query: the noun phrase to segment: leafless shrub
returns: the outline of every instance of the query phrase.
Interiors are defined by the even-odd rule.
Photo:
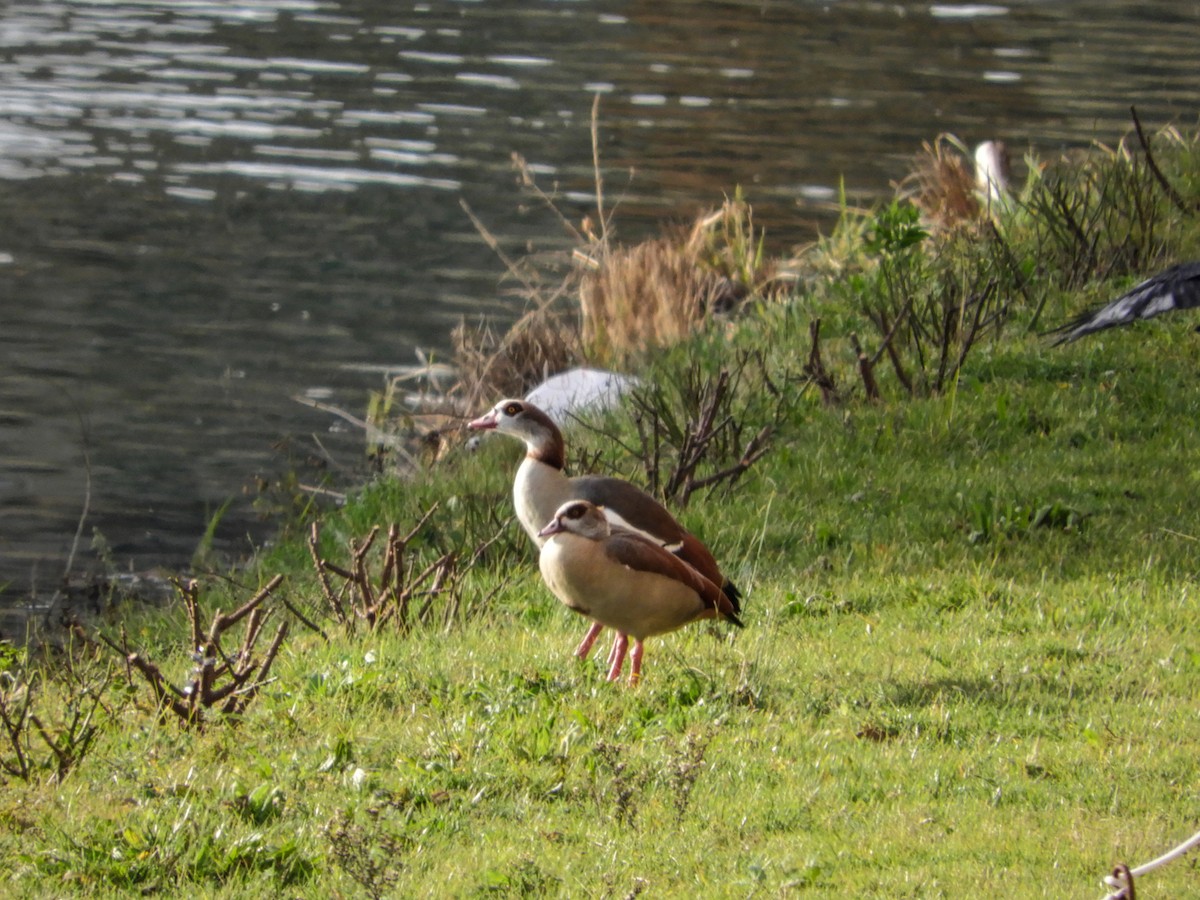
[[[702,734],[689,733],[683,744],[673,756],[669,769],[669,773],[677,823],[681,823],[690,805],[693,790],[697,781],[705,768],[704,762],[706,751],[714,736],[710,728]]]
[[[867,312],[879,332],[880,342],[869,362],[871,367],[885,354],[900,383],[910,395],[942,393],[957,376],[969,353],[980,340],[997,334],[1007,315],[1012,294],[1000,289],[1011,283],[1011,273],[1003,270],[1003,260],[968,260],[951,253],[943,258],[924,289],[904,298],[892,294],[890,306],[882,303]]]
[[[58,662],[52,676],[44,670],[12,667],[0,674],[0,725],[3,729],[6,751],[0,751],[0,772],[27,782],[47,768],[55,781],[61,782],[89,751],[100,728],[97,717],[102,715],[112,716],[104,697],[113,675],[110,668],[93,670],[71,655]],[[43,764],[37,756],[36,746],[39,742],[50,753]],[[53,690],[47,697],[47,685]]]
[[[1113,147],[1098,143],[1084,152],[1073,152],[1044,167],[1032,185],[1018,201],[1022,214],[1013,226],[1022,229],[1025,242],[1036,249],[1037,272],[1065,288],[1076,288],[1089,282],[1153,269],[1163,258],[1166,238],[1162,224],[1167,211],[1164,201],[1187,205],[1168,182],[1155,160],[1154,148],[1166,148],[1183,140],[1173,129],[1165,129],[1148,138],[1135,114],[1136,135],[1127,135]]]
[[[409,849],[406,841],[385,832],[382,827],[370,829],[353,821],[346,812],[340,812],[325,830],[335,863],[352,878],[374,900],[392,896],[392,891],[401,873],[405,851]]]
[[[737,353],[732,363],[712,375],[698,362],[682,367],[672,379],[648,379],[629,393],[628,407],[639,436],[639,446],[624,448],[639,460],[650,492],[684,507],[695,492],[734,483],[769,450],[771,434],[808,382],[805,378],[797,388],[776,384],[768,372],[762,353]],[[743,385],[753,367],[754,387]]]
[[[980,231],[959,229],[932,240],[915,207],[897,200],[875,213],[864,244],[873,262],[837,285],[835,289],[874,326],[875,335],[851,334],[849,338],[865,395],[870,401],[882,396],[876,367],[884,357],[906,394],[923,396],[941,393],[953,382],[971,350],[982,340],[999,334],[1015,298],[1024,297],[1024,275],[1001,238],[989,224]]]
[[[0,756],[0,768],[9,776],[26,781],[30,780],[33,764],[30,755],[30,743],[32,720],[32,707],[36,691],[34,680],[27,678],[19,678],[6,671],[0,683],[0,723],[4,728],[7,751]]]
[[[158,665],[141,653],[131,652],[123,629],[119,643],[101,634],[100,640],[124,658],[129,685],[136,686],[135,672],[150,688],[160,714],[173,713],[185,727],[202,726],[213,709],[227,716],[242,712],[262,687],[269,682],[269,672],[288,632],[288,621],[282,621],[261,660],[255,654],[263,627],[273,611],[261,606],[282,582],[283,576],[277,575],[244,604],[228,615],[216,610],[206,629],[200,607],[198,584],[194,581],[176,584],[189,618],[193,665],[190,675],[182,687],[171,684]],[[240,647],[231,657],[222,646],[222,639],[231,628],[244,622]]]
[[[29,717],[38,734],[51,753],[54,779],[60,783],[89,751],[100,729],[97,716],[102,713],[110,719],[112,715],[103,698],[113,676],[112,670],[107,667],[89,676],[83,676],[73,663],[68,663],[58,678],[58,688],[63,698],[62,712],[56,720],[44,719],[36,713],[31,713]]]
[[[320,550],[320,532],[318,523],[312,524],[308,544],[324,600],[335,621],[350,632],[361,624],[371,631],[390,624],[405,632],[418,624],[429,624],[435,616],[435,601],[443,601],[439,614],[443,627],[449,627],[461,614],[465,575],[475,566],[490,546],[503,536],[507,522],[490,538],[480,543],[465,560],[457,551],[447,551],[430,560],[409,553],[410,544],[438,509],[436,502],[407,533],[402,536],[396,524],[389,526],[386,542],[380,552],[372,552],[381,529],[376,525],[361,542],[350,539],[350,565],[342,566],[324,557]],[[501,584],[475,605],[480,609],[502,588]],[[336,589],[330,575],[341,580]]]
[[[729,371],[723,369],[716,379],[703,387],[696,415],[682,422],[655,387],[633,395],[635,419],[643,447],[648,449],[642,460],[653,489],[666,499],[685,507],[695,490],[712,487],[724,481],[734,482],[769,449],[771,426],[764,426],[743,443],[743,424],[722,410],[729,400],[730,378]],[[698,467],[712,456],[728,461],[734,445],[743,448],[734,461],[705,476],[697,476]],[[663,469],[664,435],[671,440],[670,464]]]
[[[842,398],[833,374],[829,371],[824,362],[821,351],[820,336],[821,318],[815,318],[809,322],[810,349],[809,356],[803,368],[804,373],[812,384],[816,385],[821,392],[823,402],[827,406],[833,406],[839,404]]]
[[[1131,107],[1131,115],[1138,140],[1145,158],[1145,163],[1164,194],[1178,210],[1186,216],[1194,215],[1200,212],[1200,198],[1185,198],[1162,170],[1155,157],[1151,139],[1147,137],[1136,111],[1136,107]],[[1189,143],[1174,127],[1161,130],[1157,136],[1162,142],[1185,148]]]

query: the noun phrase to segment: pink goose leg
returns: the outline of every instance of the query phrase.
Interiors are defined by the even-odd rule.
[[[607,664],[611,667],[617,656],[621,635],[614,632],[613,642],[607,658]]]
[[[628,637],[624,634],[619,634],[614,644],[612,656],[616,656],[612,663],[607,679],[610,682],[618,680],[622,670],[626,654],[628,643]]]
[[[604,628],[600,623],[593,623],[589,630],[575,651],[575,655],[582,660],[586,659],[594,643]]]
[[[631,665],[631,671],[629,679],[629,683],[631,687],[635,687],[640,683],[641,677],[641,669],[644,646],[642,640],[635,640],[633,648],[630,655]]]

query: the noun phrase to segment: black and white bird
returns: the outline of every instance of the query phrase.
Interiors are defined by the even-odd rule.
[[[518,521],[540,548],[548,539],[540,532],[568,500],[585,500],[602,508],[613,529],[636,533],[669,551],[719,587],[728,599],[735,613],[740,611],[740,592],[723,574],[711,552],[700,540],[683,528],[667,509],[646,493],[629,482],[609,476],[587,475],[568,477],[564,471],[566,452],[563,434],[547,414],[524,399],[507,399],[499,402],[487,413],[467,424],[472,430],[493,430],[525,442],[527,453],[517,471],[513,488],[513,498]],[[579,658],[586,658],[604,625],[598,622],[588,632],[575,651]]]
[[[619,634],[607,679],[613,682],[620,677],[629,641],[632,636],[630,685],[640,682],[644,639],[675,630],[699,619],[714,618],[743,626],[726,592],[691,566],[656,543],[630,531],[614,531],[601,508],[585,500],[572,500],[562,505],[538,535],[544,540],[538,563],[545,583],[565,606],[601,624],[612,628]]]
[[[1053,346],[1073,341],[1092,333],[1152,317],[1178,309],[1188,309],[1200,306],[1200,261],[1176,265],[1142,282],[1104,306],[1083,314],[1049,333],[1059,335]]]

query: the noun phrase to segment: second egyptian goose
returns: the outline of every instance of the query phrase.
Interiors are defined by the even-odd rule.
[[[562,505],[538,536],[544,540],[538,564],[546,584],[566,606],[617,631],[619,636],[607,680],[619,679],[630,636],[634,641],[631,658],[630,685],[640,681],[644,640],[703,618],[720,618],[742,627],[729,598],[717,585],[659,545],[629,531],[613,531],[603,510],[586,500],[572,500]]]
[[[565,442],[559,427],[540,409],[527,401],[505,398],[487,413],[467,424],[470,429],[492,430],[523,440],[528,451],[516,474],[513,491],[516,514],[523,527],[540,548],[547,541],[539,532],[568,500],[585,500],[603,509],[606,517],[614,528],[636,533],[676,555],[723,591],[735,613],[740,612],[740,592],[722,573],[714,557],[704,544],[680,525],[662,505],[631,483],[614,477],[590,475],[568,477],[565,472]],[[585,659],[603,626],[598,624],[591,628],[574,653]]]

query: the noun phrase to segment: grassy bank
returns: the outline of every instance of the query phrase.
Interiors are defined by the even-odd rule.
[[[693,491],[679,517],[708,543],[747,596],[744,632],[697,626],[649,643],[641,688],[604,683],[602,658],[579,664],[570,654],[582,626],[541,585],[532,548],[510,517],[509,485],[522,449],[501,440],[448,448],[421,477],[383,477],[322,518],[316,536],[304,521],[248,569],[203,583],[168,611],[116,610],[52,650],[11,650],[5,660],[0,861],[5,895],[396,896],[809,896],[834,897],[1101,896],[1100,879],[1116,861],[1140,864],[1195,832],[1200,816],[1200,718],[1196,705],[1200,652],[1194,608],[1200,532],[1194,447],[1200,403],[1193,324],[1184,313],[1053,349],[1036,333],[1174,260],[1200,257],[1200,153],[1194,140],[1159,139],[1156,164],[1186,203],[1173,202],[1138,151],[1097,154],[1065,175],[1037,174],[1005,215],[936,226],[904,203],[844,220],[784,291],[762,265],[740,267],[749,298],[735,317],[698,320],[680,342],[636,362],[646,384],[623,409],[570,432],[572,465],[665,485],[679,466],[683,434],[723,376],[722,431],[696,469],[701,476],[724,470],[764,428],[771,449],[736,479]],[[228,716],[189,699],[231,681],[201,678],[213,611],[241,606],[278,571],[286,580],[263,597],[260,639],[243,637],[255,614],[216,630],[239,682],[240,712]],[[1139,881],[1141,897],[1178,897],[1196,893],[1195,861],[1183,860]],[[194,679],[199,691],[155,698],[152,671],[176,687]],[[596,345],[598,321],[579,340]]]

